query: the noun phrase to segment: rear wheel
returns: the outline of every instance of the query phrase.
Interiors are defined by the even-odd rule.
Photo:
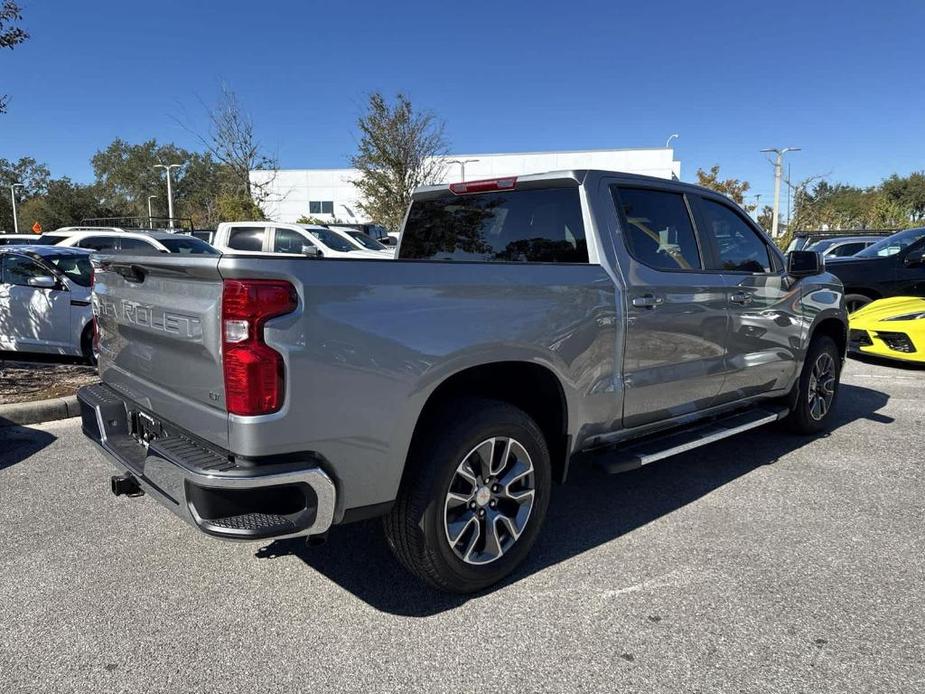
[[[845,297],[846,308],[849,314],[854,312],[865,306],[874,300],[864,294],[847,294]]]
[[[814,338],[810,344],[797,387],[798,391],[795,404],[787,420],[789,428],[798,433],[809,434],[821,432],[829,423],[837,398],[841,365],[841,356],[834,341],[830,337],[822,335]]]
[[[545,439],[537,424],[521,410],[501,401],[469,399],[457,402],[429,424],[429,434],[415,444],[410,456],[408,473],[394,508],[384,521],[387,541],[400,562],[415,575],[438,589],[460,593],[476,592],[503,579],[525,558],[537,536],[547,508],[551,484],[550,458]]]

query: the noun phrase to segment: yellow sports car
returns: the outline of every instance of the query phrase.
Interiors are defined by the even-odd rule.
[[[925,298],[917,297],[893,297],[872,302],[849,315],[849,351],[876,356],[907,361],[925,363]]]

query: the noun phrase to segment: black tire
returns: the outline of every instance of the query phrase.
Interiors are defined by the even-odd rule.
[[[797,386],[796,400],[785,423],[791,431],[801,434],[816,434],[828,427],[837,402],[842,359],[834,340],[827,336],[822,335],[814,338],[810,344]],[[827,397],[827,386],[831,383],[831,398]],[[822,373],[830,365],[831,373]]]
[[[871,297],[861,294],[847,294],[845,297],[845,303],[848,313],[852,313],[867,305],[873,301]]]
[[[437,589],[457,593],[476,592],[500,581],[514,570],[527,555],[537,536],[545,516],[551,489],[550,457],[546,441],[539,427],[525,412],[505,402],[479,399],[455,400],[426,425],[428,434],[416,441],[410,454],[403,484],[393,509],[384,519],[385,534],[389,545],[396,557],[410,572]],[[479,528],[473,528],[470,538],[477,533],[480,540],[473,540],[465,557],[460,556],[460,544],[469,544],[465,539],[454,546],[450,540],[450,514],[458,510],[468,515],[488,513],[494,519],[504,504],[512,502],[491,495],[490,503],[473,491],[469,502],[451,510],[449,495],[462,478],[459,473],[467,461],[480,460],[476,451],[497,439],[514,441],[532,464],[532,505],[517,536],[510,532],[505,539],[511,544],[495,558],[479,564],[472,563],[479,541],[483,541],[485,556],[490,556],[487,545],[488,532],[481,538],[485,520],[471,519]],[[514,461],[513,448],[509,445],[496,460]],[[508,531],[502,522],[500,532],[495,530],[495,538]],[[484,490],[480,482],[472,482],[473,489]],[[494,459],[493,442],[487,449]],[[504,475],[499,473],[496,481],[501,482]],[[492,545],[500,550],[501,542]]]
[[[81,335],[81,353],[91,366],[97,366],[97,356],[94,349],[93,340],[93,328],[92,323],[88,323]]]

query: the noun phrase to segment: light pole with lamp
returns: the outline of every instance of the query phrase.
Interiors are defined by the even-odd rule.
[[[156,164],[153,168],[162,168],[166,171],[167,177],[168,212],[169,216],[168,224],[170,229],[174,229],[174,213],[172,187],[171,174],[171,168],[180,168],[183,164],[171,164],[167,165],[161,164]]]
[[[679,134],[675,133],[670,135],[666,141],[665,146],[666,149],[669,148],[672,140],[675,139],[679,138]]]
[[[12,208],[13,219],[14,225],[14,233],[18,234],[18,223],[16,202],[15,189],[17,187],[24,187],[24,184],[16,182],[10,185]]]
[[[784,154],[794,151],[801,151],[800,147],[786,147],[784,148],[767,148],[760,151],[764,153],[776,152],[776,158],[772,162],[774,169],[775,182],[771,238],[777,238],[779,229],[779,217],[780,187],[781,183],[783,158]]]

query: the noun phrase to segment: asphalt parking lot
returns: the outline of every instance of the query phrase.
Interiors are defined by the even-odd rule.
[[[836,426],[828,437],[810,441],[767,428],[623,475],[607,477],[592,470],[578,470],[570,484],[556,490],[543,534],[528,564],[499,589],[469,599],[430,593],[405,574],[389,555],[376,522],[337,528],[323,547],[225,543],[205,538],[146,498],[114,498],[107,489],[111,466],[81,437],[78,419],[0,430],[0,524],[5,530],[0,564],[0,692],[12,692],[451,691],[877,692],[925,690],[925,475],[921,450],[925,372],[851,361],[846,368]]]

